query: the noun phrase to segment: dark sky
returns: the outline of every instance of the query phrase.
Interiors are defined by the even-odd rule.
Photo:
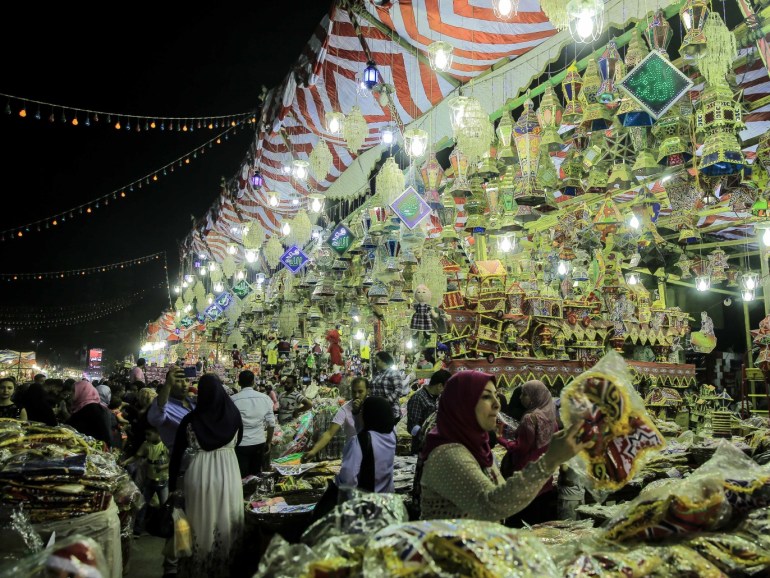
[[[272,87],[281,82],[330,6],[327,1],[303,0],[291,4],[269,2],[208,4],[205,12],[180,11],[160,2],[142,10],[137,4],[109,19],[95,11],[66,6],[32,10],[25,4],[4,7],[4,30],[0,37],[0,92],[20,97],[10,99],[12,115],[0,114],[2,190],[1,231],[61,212],[122,187],[200,146],[216,133],[204,129],[191,132],[115,130],[103,118],[87,127],[81,114],[77,128],[61,121],[62,111],[70,122],[75,108],[147,116],[211,116],[255,110],[261,85]],[[233,177],[254,137],[253,128],[246,128],[185,166],[119,200],[43,231],[26,233],[22,239],[0,242],[0,273],[46,271],[89,267],[166,251],[172,283],[178,266],[178,243],[191,229],[191,214],[200,217],[218,196],[220,179]],[[66,328],[0,331],[0,348],[33,349],[32,340],[43,340],[37,356],[74,364],[82,347],[104,347],[112,360],[137,351],[144,323],[156,318],[168,304],[162,263],[156,263],[71,280],[0,282],[0,312],[10,307],[81,306],[147,290],[146,298],[120,312],[95,321]],[[41,106],[41,121],[33,118],[38,106],[27,103],[28,118],[18,117],[25,97],[66,107],[54,109],[55,122],[49,122],[50,106]]]

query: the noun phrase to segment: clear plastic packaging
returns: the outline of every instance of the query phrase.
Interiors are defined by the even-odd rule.
[[[14,508],[6,507],[0,507],[0,553],[0,564],[10,561],[19,559],[42,550],[44,545],[40,536],[34,528],[22,505]]]
[[[80,535],[75,535],[57,541],[51,546],[11,564],[0,567],[0,578],[17,578],[21,576],[28,578],[110,578],[110,573],[100,546],[93,539]]]
[[[624,359],[616,352],[608,352],[594,367],[580,375],[561,391],[561,416],[564,427],[568,429],[572,424],[582,420],[584,424],[581,430],[582,439],[594,441],[594,445],[573,458],[574,468],[587,474],[583,484],[589,491],[608,492],[620,489],[633,478],[645,454],[663,447],[666,443],[646,411],[643,401],[634,388]]]
[[[555,565],[542,543],[528,532],[508,528],[496,523],[471,520],[432,520],[393,525],[381,530],[367,543],[363,563],[363,574],[368,578],[385,578],[396,576],[453,578],[457,576],[473,576],[523,578],[560,578]]]

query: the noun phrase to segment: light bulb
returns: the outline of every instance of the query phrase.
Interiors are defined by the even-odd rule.
[[[770,246],[770,228],[766,228],[762,238],[762,240],[765,246]]]
[[[365,336],[365,335],[361,329],[358,329],[355,335],[355,338],[358,340],[364,340]]]
[[[291,227],[288,222],[285,222],[282,227],[281,229],[282,233],[285,237],[289,235],[291,231]]]
[[[421,138],[416,138],[411,141],[410,148],[410,152],[413,157],[418,157],[423,155],[427,147],[427,141]]]
[[[236,274],[236,279],[239,280],[243,280],[245,277],[245,273],[242,271],[238,271]]]
[[[447,69],[449,61],[448,55],[445,50],[441,49],[435,53],[435,61],[434,59],[436,69],[443,71]]]
[[[754,278],[749,276],[745,280],[745,289],[751,291],[755,289],[756,285]]]
[[[638,284],[638,278],[636,274],[635,273],[631,273],[628,277],[628,284],[630,285],[634,285]]]
[[[214,291],[219,292],[223,291],[223,287],[222,283],[216,283],[214,286]]]
[[[497,9],[501,17],[506,18],[512,14],[513,10],[513,4],[511,0],[499,0],[497,4]]]
[[[582,40],[586,40],[592,36],[594,27],[594,23],[592,15],[583,13],[578,19],[576,25],[576,31]]]
[[[252,263],[255,262],[256,258],[256,254],[253,250],[249,250],[245,252],[245,258],[248,263]]]
[[[339,119],[335,116],[330,119],[329,123],[328,128],[331,133],[335,134],[339,132],[341,128]]]
[[[296,165],[294,168],[294,174],[295,178],[302,180],[304,180],[307,176],[307,168],[303,165]]]
[[[557,269],[558,274],[562,276],[566,275],[568,271],[568,266],[567,262],[563,260],[559,262]]]
[[[193,282],[194,280],[194,279],[193,275],[189,274],[186,274],[184,278],[185,280],[188,284]]]
[[[385,145],[389,145],[393,144],[394,140],[395,140],[394,133],[391,127],[385,127],[381,132],[381,143]]]
[[[182,282],[182,288],[187,288],[189,284],[188,283],[186,280]]]
[[[298,206],[299,204],[299,200],[295,198],[293,199],[292,200],[292,206]]]
[[[634,229],[638,229],[640,226],[640,222],[636,215],[632,215],[632,216],[629,222],[630,227]]]
[[[710,279],[707,277],[698,277],[696,281],[696,290],[703,292],[707,291],[710,287]]]
[[[233,244],[232,244],[228,246],[227,252],[231,255],[235,255],[237,251],[237,247]]]
[[[175,285],[174,288],[174,292],[175,294],[179,294],[181,290],[179,285]]]
[[[358,315],[353,315],[352,317],[355,322],[359,322],[360,320],[360,316]]]
[[[411,350],[413,346],[413,343],[411,339],[409,340],[407,340],[405,345],[407,349]]]
[[[208,299],[208,303],[209,305],[213,304],[213,297],[209,297]]]
[[[744,290],[742,293],[742,299],[747,302],[749,301],[753,301],[755,296],[753,291],[751,290]]]
[[[322,205],[320,199],[316,198],[314,198],[311,203],[310,207],[312,212],[317,213],[321,211],[322,207]]]
[[[272,207],[277,207],[279,203],[278,198],[276,194],[271,194],[269,197],[269,205]]]
[[[512,248],[512,244],[509,237],[504,237],[500,243],[500,247],[501,251],[505,253],[509,252]]]
[[[205,276],[207,273],[208,272],[206,267],[204,266],[199,269],[199,273],[201,276]]]

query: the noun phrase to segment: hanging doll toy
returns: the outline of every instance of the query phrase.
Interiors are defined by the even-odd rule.
[[[237,347],[237,344],[233,344],[232,354],[233,368],[243,368],[243,361],[241,355],[241,353]]]
[[[430,305],[430,300],[432,295],[430,290],[426,285],[422,284],[417,286],[414,292],[414,301],[413,306],[414,312],[411,318],[410,327],[416,337],[421,338],[426,341],[431,337],[431,334],[442,334],[447,333],[447,317],[444,312]]]
[[[278,342],[275,333],[269,333],[267,336],[267,343],[265,347],[265,357],[267,361],[267,366],[273,366],[277,365],[278,361]]]
[[[342,352],[342,348],[340,344],[340,335],[338,329],[328,330],[325,337],[329,345],[327,350],[329,354],[331,365],[343,366]]]

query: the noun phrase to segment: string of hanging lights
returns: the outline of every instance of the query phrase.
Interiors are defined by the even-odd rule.
[[[114,299],[78,305],[76,310],[69,310],[57,307],[48,307],[36,308],[35,312],[18,315],[0,312],[0,326],[5,327],[7,331],[19,329],[49,328],[74,325],[99,319],[127,308],[142,300],[153,290],[163,288],[163,283],[158,283],[148,287]]]
[[[166,176],[177,168],[190,164],[191,160],[197,159],[198,154],[205,154],[206,149],[228,140],[230,134],[235,135],[245,122],[241,121],[229,127],[204,143],[170,162],[121,187],[87,202],[68,209],[23,225],[0,231],[0,241],[10,240],[24,237],[27,233],[37,232],[57,226],[80,215],[89,215],[103,206],[108,206],[111,201],[124,198],[136,188],[140,189],[144,186],[158,181],[161,176]]]
[[[154,130],[184,132],[192,132],[203,129],[214,130],[238,124],[245,121],[252,123],[256,122],[256,116],[254,111],[223,115],[177,117],[153,115],[140,115],[112,112],[100,111],[77,107],[71,107],[4,93],[0,93],[0,97],[7,98],[5,113],[10,116],[15,112],[22,118],[46,119],[52,123],[56,122],[58,112],[58,119],[61,123],[87,127],[99,124],[129,131],[133,129],[137,132]]]
[[[4,273],[0,273],[0,280],[9,281],[61,279],[75,277],[80,277],[92,274],[124,269],[138,265],[146,264],[160,259],[162,256],[165,257],[165,251],[156,253],[133,259],[97,266],[85,268],[56,271],[34,272]]]

